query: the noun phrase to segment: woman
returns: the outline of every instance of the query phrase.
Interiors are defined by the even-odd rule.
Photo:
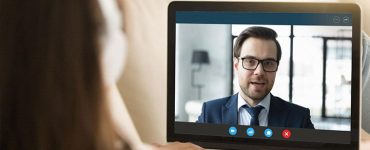
[[[173,143],[161,146],[146,145],[142,143],[134,127],[115,85],[121,71],[125,46],[120,13],[115,0],[30,0],[26,1],[20,0],[0,0],[0,128],[0,149],[13,150],[23,149],[32,150],[84,150],[137,149],[201,149],[195,145],[183,143]]]

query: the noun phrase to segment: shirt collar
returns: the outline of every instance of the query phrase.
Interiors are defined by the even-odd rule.
[[[271,99],[271,95],[270,93],[266,95],[262,100],[262,101],[257,104],[258,105],[263,106],[267,111],[268,113]],[[238,110],[239,112],[240,107],[244,106],[242,105],[247,105],[249,107],[251,106],[247,103],[246,102],[238,92],[238,98],[237,102]]]

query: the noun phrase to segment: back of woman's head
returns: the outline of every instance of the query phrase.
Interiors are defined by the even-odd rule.
[[[60,149],[77,150],[111,149],[115,136],[104,98],[103,86],[101,70],[99,36],[103,23],[98,1],[92,0],[0,0],[0,126],[0,149],[35,149],[39,150],[50,149],[56,150]]]

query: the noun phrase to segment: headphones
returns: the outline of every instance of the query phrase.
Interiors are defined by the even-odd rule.
[[[123,18],[121,13],[118,7],[117,0],[98,0],[100,5],[103,16],[105,19],[105,29],[103,33],[100,38],[101,45],[102,51],[102,69],[104,80],[108,85],[115,84],[119,79],[123,70],[124,64],[126,59],[127,47],[126,37],[122,29],[123,22]]]

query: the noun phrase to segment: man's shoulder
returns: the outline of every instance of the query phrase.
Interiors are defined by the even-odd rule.
[[[279,119],[276,118],[280,118],[280,120],[284,120],[284,123],[280,122],[279,126],[303,128],[308,128],[313,129],[314,127],[310,119],[310,110],[307,108],[289,102],[282,99],[278,97],[272,97],[271,100],[270,106],[274,107],[270,109],[270,115],[272,114],[274,117],[274,122],[279,122]]]
[[[308,108],[292,103],[282,99],[282,98],[274,96],[273,96],[272,100],[280,107],[286,109],[290,108],[288,109],[292,110],[308,110]]]

